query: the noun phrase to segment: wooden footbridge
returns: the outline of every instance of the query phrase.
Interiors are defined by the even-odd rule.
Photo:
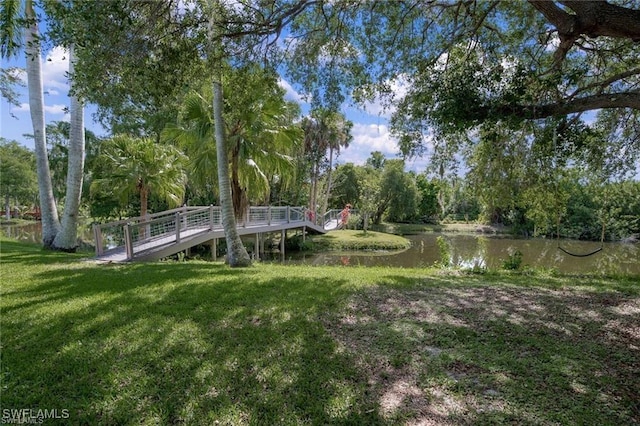
[[[157,260],[178,253],[200,244],[211,242],[214,259],[216,255],[217,240],[224,237],[220,207],[216,206],[196,207],[190,206],[119,221],[94,225],[94,232],[96,252],[96,260],[108,262],[148,261]],[[281,250],[283,251],[286,231],[290,229],[301,229],[303,233],[324,233],[337,227],[338,210],[330,210],[319,222],[311,220],[315,215],[303,207],[250,207],[243,221],[237,224],[239,235],[256,235],[256,244],[260,235],[266,233],[281,232]]]

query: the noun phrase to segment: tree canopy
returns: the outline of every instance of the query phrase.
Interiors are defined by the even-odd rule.
[[[232,7],[221,8],[215,22],[217,39],[223,41],[220,52],[237,64],[248,60],[282,70],[301,87],[315,104],[338,110],[346,101],[364,102],[381,96],[393,112],[392,127],[405,155],[420,154],[429,144],[450,145],[462,136],[473,138],[480,126],[498,123],[516,131],[527,131],[526,143],[530,145],[544,127],[554,127],[561,138],[581,125],[598,133],[599,141],[579,147],[593,159],[608,159],[610,169],[629,170],[640,157],[640,23],[640,8],[634,0],[587,1],[446,1],[420,0],[360,3],[351,0],[311,1],[272,0],[258,3],[238,2]],[[59,2],[58,7],[65,12],[52,16],[76,30],[53,32],[63,39],[73,39],[85,48],[79,53],[78,80],[80,89],[116,127],[120,119],[144,121],[145,132],[155,131],[196,74],[201,73],[209,22],[203,2],[185,1],[144,2],[75,0]],[[393,88],[403,87],[401,97]]]

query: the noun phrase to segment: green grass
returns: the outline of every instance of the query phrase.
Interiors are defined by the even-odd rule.
[[[312,237],[313,246],[314,250],[320,251],[333,250],[379,250],[384,251],[408,249],[412,242],[401,236],[385,233],[370,231],[366,232],[359,230],[339,230],[325,234]]]
[[[631,424],[640,421],[640,370],[639,357],[640,291],[637,278],[563,277],[529,274],[466,274],[417,269],[287,266],[263,264],[240,270],[206,262],[99,265],[81,261],[79,256],[46,252],[34,246],[3,240],[1,248],[1,414],[11,409],[70,410],[61,424],[267,424],[397,424],[422,422],[432,424]]]

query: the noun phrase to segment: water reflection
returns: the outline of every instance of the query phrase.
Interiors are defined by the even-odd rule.
[[[617,273],[640,274],[640,248],[637,244],[605,243],[602,251],[589,257],[581,258],[569,256],[558,249],[556,240],[540,239],[518,239],[480,235],[446,234],[430,233],[407,237],[412,241],[412,248],[398,253],[335,253],[307,254],[288,253],[286,263],[321,265],[395,266],[411,268],[432,266],[440,260],[436,238],[441,235],[451,246],[451,264],[465,268],[501,268],[504,261],[517,251],[523,253],[522,266],[555,269],[563,273]],[[573,253],[588,253],[599,247],[600,242],[563,241],[563,247]]]
[[[38,221],[39,222],[34,222],[14,224],[3,224],[1,227],[2,234],[8,237],[21,241],[38,244],[42,243],[42,223]],[[78,237],[80,241],[93,243],[93,235],[90,224],[78,227]]]
[[[42,237],[42,227],[41,222],[33,222],[29,223],[16,225],[2,225],[2,234],[8,237],[21,241],[33,243],[41,243]]]
[[[411,268],[432,266],[441,259],[436,240],[439,235],[447,241],[451,249],[451,264],[465,268],[501,268],[505,260],[518,250],[523,254],[523,265],[533,267],[555,269],[563,273],[617,273],[640,274],[640,244],[605,243],[602,251],[589,257],[581,258],[569,256],[558,249],[556,241],[545,239],[518,239],[481,235],[428,233],[406,237],[413,241],[410,249],[396,253],[383,252],[323,253],[287,253],[284,263],[320,265],[367,266],[390,266]],[[41,222],[34,222],[27,224],[2,226],[3,234],[14,239],[35,243],[41,243]],[[564,240],[561,245],[567,250],[573,253],[588,253],[600,247],[600,243]],[[93,241],[90,226],[84,226],[80,228],[81,239],[85,241]],[[274,261],[282,261],[278,254]]]

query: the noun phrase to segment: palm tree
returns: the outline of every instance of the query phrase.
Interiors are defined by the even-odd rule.
[[[344,114],[334,111],[327,111],[323,116],[328,133],[326,136],[329,152],[329,156],[327,174],[327,183],[324,201],[321,210],[323,216],[328,207],[328,202],[332,188],[332,180],[333,158],[334,151],[338,153],[343,148],[347,148],[353,138],[351,132],[353,125],[352,121],[347,120]]]
[[[96,192],[118,194],[121,202],[126,203],[130,197],[136,195],[140,197],[140,216],[145,217],[148,212],[148,203],[149,197],[152,193],[164,199],[172,206],[179,206],[183,199],[186,181],[183,165],[185,161],[184,155],[175,147],[168,145],[157,144],[152,139],[146,138],[135,139],[121,134],[103,143],[102,150],[99,160],[109,175],[93,180],[90,191],[95,195]]]
[[[78,216],[82,194],[84,168],[85,146],[84,121],[84,109],[82,101],[75,95],[71,95],[70,104],[70,125],[65,202],[60,231],[56,235],[52,245],[54,249],[66,251],[75,251],[77,243]],[[73,78],[75,63],[75,49],[73,45],[69,49],[69,77]]]
[[[216,0],[211,0],[207,3],[208,21],[208,61],[212,71],[212,107],[215,130],[215,137],[218,183],[222,221],[227,247],[227,262],[232,267],[242,267],[251,265],[250,258],[237,231],[229,176],[223,113],[223,74],[222,61],[225,55],[221,39],[217,38],[216,23],[216,18],[223,14],[225,8]]]
[[[77,244],[77,235],[78,217],[82,187],[82,182],[84,163],[84,127],[83,106],[79,99],[72,95],[70,108],[71,120],[71,128],[68,158],[69,165],[68,169],[64,213],[61,227],[58,216],[47,152],[42,73],[41,68],[41,37],[34,8],[33,0],[27,0],[24,4],[24,30],[26,62],[30,111],[33,127],[40,204],[42,217],[42,231],[44,247],[67,251],[75,251]],[[1,51],[3,58],[15,55],[20,47],[19,31],[20,0],[4,0],[0,6]],[[72,45],[69,54],[69,75],[73,76],[74,64],[74,50]]]
[[[1,33],[0,40],[1,44],[0,49],[3,57],[10,57],[16,55],[21,46],[19,32],[23,30],[25,41],[24,47],[26,59],[27,82],[29,97],[30,114],[32,119],[39,195],[42,218],[42,235],[44,247],[51,247],[60,227],[52,185],[46,147],[46,139],[43,88],[41,65],[41,38],[32,0],[24,2],[24,25],[22,29],[19,17],[20,13],[21,1],[17,0],[4,0],[0,4],[0,25]]]
[[[296,108],[283,99],[284,93],[271,73],[256,66],[235,70],[227,69],[225,83],[229,108],[225,110],[224,133],[228,158],[230,182],[235,218],[242,219],[250,201],[258,202],[269,199],[270,176],[276,176],[281,180],[287,180],[293,169],[292,158],[288,155],[303,136],[300,127],[292,123]],[[216,158],[217,147],[212,143],[215,126],[208,107],[211,103],[212,92],[206,87],[199,92],[191,92],[185,99],[180,121],[177,126],[168,126],[162,134],[165,139],[178,141],[190,159],[190,181],[203,186],[211,184],[214,178],[211,172],[219,164]]]
[[[326,160],[326,152],[329,150],[326,189],[320,215],[323,215],[327,208],[332,183],[331,179],[332,173],[334,152],[339,152],[341,148],[347,147],[352,139],[350,132],[353,125],[343,114],[336,111],[317,109],[302,121],[305,133],[305,149],[306,155],[311,164],[311,180],[310,209],[315,210],[318,204],[317,195],[322,163]]]

